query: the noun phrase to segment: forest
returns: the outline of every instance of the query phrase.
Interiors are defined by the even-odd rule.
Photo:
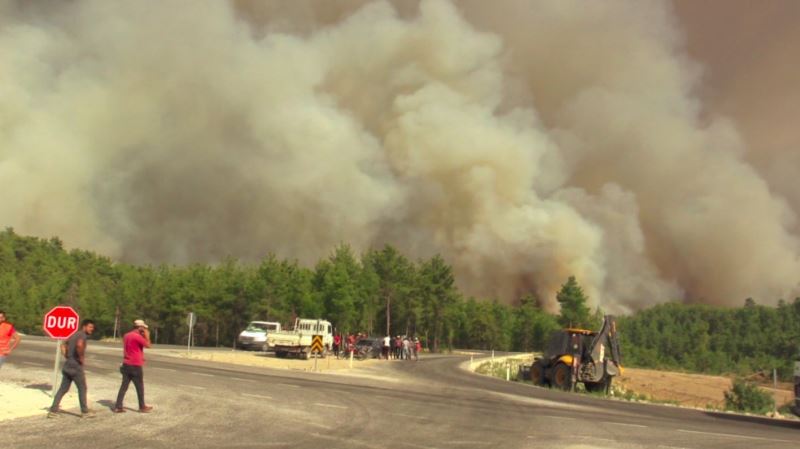
[[[391,245],[357,254],[344,243],[311,268],[269,254],[257,263],[244,263],[230,257],[215,264],[165,265],[137,265],[115,262],[107,257],[79,249],[66,250],[61,239],[20,236],[9,227],[0,233],[0,308],[22,333],[42,335],[42,316],[57,303],[75,307],[82,317],[96,321],[98,338],[113,336],[116,321],[120,323],[118,332],[126,332],[135,318],[148,320],[156,343],[185,344],[188,338],[187,313],[196,313],[195,345],[229,346],[249,320],[260,319],[291,324],[295,317],[319,317],[331,320],[339,332],[365,332],[372,335],[419,335],[427,350],[438,351],[461,348],[525,351],[541,350],[551,332],[563,326],[598,327],[604,312],[588,308],[588,300],[575,277],[566,278],[557,298],[562,310],[557,316],[544,311],[535,295],[528,294],[507,305],[494,299],[465,297],[459,290],[450,265],[441,256],[412,261]],[[671,301],[618,318],[624,365],[696,372],[750,374],[777,368],[782,378],[788,378],[800,344],[800,297],[769,308],[748,298],[736,309]]]

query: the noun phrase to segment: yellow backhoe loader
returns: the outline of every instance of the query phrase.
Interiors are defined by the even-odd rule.
[[[613,378],[622,373],[621,357],[616,327],[616,320],[612,315],[606,315],[600,331],[569,328],[554,332],[542,357],[537,357],[527,373],[534,384],[554,387],[565,390],[574,390],[578,382],[583,384],[588,392],[601,391],[609,392]]]

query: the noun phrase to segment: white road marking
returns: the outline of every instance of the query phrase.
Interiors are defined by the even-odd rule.
[[[605,421],[600,422],[603,424],[613,425],[624,426],[642,428],[649,428],[647,427],[649,426],[636,424],[628,423],[613,422]]]
[[[215,377],[214,375],[205,373],[193,373],[194,375],[206,377]]]
[[[21,364],[30,366],[34,366],[38,367],[41,366],[40,364],[31,362],[20,362]]]
[[[593,442],[602,442],[613,443],[617,444],[620,442],[617,440],[607,438],[588,436],[586,436],[576,435],[571,438],[576,438],[584,440],[589,440]]]
[[[254,398],[263,399],[269,399],[269,400],[273,399],[271,396],[263,395],[256,394],[242,393],[242,396],[250,397]]]
[[[455,445],[490,445],[494,443],[489,442],[467,441],[446,441],[448,442],[444,442],[444,444]]]
[[[731,434],[711,432],[689,430],[681,429],[676,430],[679,432],[697,434],[726,437],[731,438],[737,438],[755,440],[760,440],[780,442],[795,443],[796,441],[777,439],[762,437],[749,436],[738,434]]]
[[[206,390],[206,388],[205,387],[190,385],[185,385],[185,387],[186,387],[199,390]]]
[[[332,441],[337,441],[345,443],[345,447],[358,446],[377,449],[383,449],[385,446],[370,444],[372,443],[357,440],[349,438],[345,438],[315,433],[311,433],[310,435],[317,438]]]
[[[255,382],[255,380],[242,378],[238,377],[230,377],[229,379],[241,382]]]
[[[572,417],[568,417],[549,415],[537,415],[537,417],[547,418],[563,420],[577,420],[577,418]]]
[[[285,387],[294,388],[301,388],[297,385],[291,384],[279,383],[275,385],[277,385]]]
[[[177,370],[173,369],[157,367],[153,367],[152,369],[163,371],[173,372],[177,372]]]
[[[400,417],[409,418],[421,418],[423,417],[408,414],[398,413],[385,413],[388,415],[396,416]]]
[[[346,409],[349,407],[331,404],[321,403],[317,402],[317,403],[312,404],[314,405],[324,407],[342,409]]]

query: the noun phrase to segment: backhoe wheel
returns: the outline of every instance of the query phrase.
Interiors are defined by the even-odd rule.
[[[570,367],[563,363],[558,363],[553,371],[552,385],[555,387],[562,390],[571,390],[572,388],[571,371]]]
[[[606,383],[601,381],[602,382],[584,382],[584,386],[585,386],[587,392],[605,392],[606,387]]]
[[[530,373],[531,380],[534,385],[538,385],[540,386],[545,384],[544,373],[544,369],[541,363],[536,362],[531,366]]]

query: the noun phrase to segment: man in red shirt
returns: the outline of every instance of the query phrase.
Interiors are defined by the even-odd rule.
[[[20,338],[13,325],[6,321],[6,316],[4,311],[0,310],[0,366],[1,368],[6,359],[16,347],[20,340]]]
[[[151,406],[146,405],[144,398],[143,367],[144,363],[144,348],[151,348],[149,328],[143,320],[135,320],[134,323],[135,328],[123,336],[123,341],[124,359],[120,371],[122,375],[122,382],[118,394],[114,410],[115,413],[121,413],[126,411],[123,405],[124,398],[131,380],[133,382],[137,393],[139,412],[144,413],[148,413],[152,410]]]

